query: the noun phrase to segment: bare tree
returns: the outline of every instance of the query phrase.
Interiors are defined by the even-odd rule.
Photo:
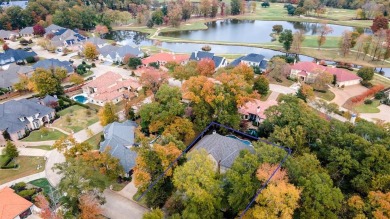
[[[300,30],[296,31],[293,35],[292,50],[297,53],[299,53],[301,49],[303,41],[305,40],[305,35],[303,30]]]
[[[318,50],[320,50],[320,47],[325,44],[326,40],[326,36],[334,31],[333,30],[329,25],[328,27],[327,23],[322,23],[319,29],[318,44]]]
[[[345,31],[344,31],[339,42],[339,47],[340,51],[344,57],[349,54],[350,50],[350,49],[352,46],[352,32],[347,30]]]

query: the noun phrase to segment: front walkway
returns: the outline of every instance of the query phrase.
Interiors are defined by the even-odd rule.
[[[142,206],[128,198],[121,195],[120,193],[112,191],[113,190],[106,189],[103,194],[105,198],[106,203],[102,206],[103,208],[103,215],[109,218],[114,219],[121,219],[125,218],[138,219],[142,219],[144,214],[150,210]]]

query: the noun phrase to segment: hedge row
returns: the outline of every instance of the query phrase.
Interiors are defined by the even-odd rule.
[[[384,89],[384,86],[380,84],[381,85],[376,85],[371,88],[370,89],[355,97],[354,97],[351,99],[352,103],[359,103],[361,102],[368,97],[372,96]]]

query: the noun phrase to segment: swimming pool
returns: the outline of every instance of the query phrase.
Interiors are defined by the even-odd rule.
[[[234,135],[226,135],[226,137],[228,137],[239,140],[240,141],[249,146],[253,146],[252,145],[250,141],[241,139]]]
[[[86,103],[88,102],[88,98],[86,96],[82,95],[75,95],[77,96],[73,96],[73,99],[78,102],[81,103],[85,104]]]

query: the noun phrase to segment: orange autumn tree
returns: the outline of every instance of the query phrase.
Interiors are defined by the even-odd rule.
[[[82,194],[79,199],[79,207],[81,212],[79,216],[80,219],[96,219],[103,218],[102,216],[103,210],[100,204],[98,199],[93,195],[88,193],[86,194]]]
[[[172,141],[165,144],[154,144],[153,147],[149,147],[148,144],[143,145],[138,152],[138,155],[136,159],[136,165],[134,169],[133,177],[135,186],[141,191],[145,191],[150,182],[161,174],[181,153],[176,144]],[[172,169],[167,172],[165,176],[172,176]]]
[[[215,64],[213,60],[208,58],[206,58],[201,60],[200,60],[197,65],[197,67],[196,69],[199,74],[204,76],[209,77],[213,75],[215,71]]]
[[[253,88],[244,81],[242,76],[225,73],[218,75],[216,79],[208,78],[204,76],[191,77],[190,79],[184,82],[182,88],[183,94],[183,98],[190,101],[190,106],[195,117],[194,124],[195,124],[195,128],[199,130],[207,125],[210,121],[215,121],[234,127],[238,127],[240,120],[238,113],[237,107],[246,101],[256,96],[252,89]]]
[[[34,198],[35,204],[35,205],[41,209],[39,216],[44,219],[60,219],[62,218],[59,214],[55,212],[55,205],[53,208],[51,207],[49,202],[43,194],[39,194]]]
[[[171,135],[177,139],[178,140],[184,141],[187,142],[194,138],[195,137],[195,133],[193,127],[193,123],[189,120],[185,118],[182,118],[178,117],[167,127],[166,127],[163,133],[163,135]]]
[[[373,207],[373,211],[372,213],[374,218],[381,219],[385,219],[390,218],[390,192],[384,193],[383,193],[380,191],[372,191],[370,192],[369,192],[368,196],[372,209]]]
[[[257,204],[247,212],[244,216],[244,218],[250,219],[254,218],[259,219],[275,219],[279,218],[286,219],[291,219],[293,215],[295,209],[299,206],[298,202],[300,197],[301,190],[297,188],[293,185],[288,182],[288,177],[285,170],[279,169],[276,173],[272,178],[268,185],[260,194],[257,198],[256,201]],[[265,182],[271,175],[277,167],[277,165],[272,165],[267,163],[263,163],[259,168],[256,175],[260,181]]]

